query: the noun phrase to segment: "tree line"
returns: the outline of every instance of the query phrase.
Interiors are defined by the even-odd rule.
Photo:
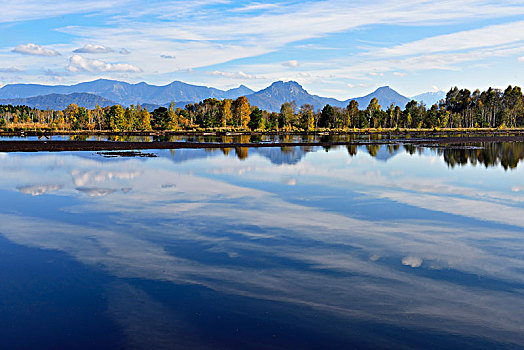
[[[119,105],[89,109],[72,104],[63,110],[43,110],[22,106],[0,105],[0,127],[39,127],[60,130],[98,130],[131,131],[167,130],[218,129],[308,131],[323,129],[386,129],[485,128],[524,127],[524,97],[520,87],[509,86],[504,90],[490,88],[485,91],[453,88],[448,91],[445,98],[428,108],[424,103],[412,100],[403,108],[392,104],[384,109],[377,98],[373,98],[364,109],[354,99],[344,108],[328,105],[319,110],[308,104],[298,106],[293,102],[287,102],[281,105],[280,112],[269,112],[250,105],[248,99],[244,96],[238,98],[221,100],[210,98],[178,108],[173,103],[168,107],[159,107],[150,113],[147,109],[138,105],[125,108]]]

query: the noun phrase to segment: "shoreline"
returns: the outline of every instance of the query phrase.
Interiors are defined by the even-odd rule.
[[[246,143],[198,142],[173,142],[159,141],[147,142],[125,141],[35,141],[0,141],[0,152],[53,152],[76,151],[109,151],[171,149],[210,149],[233,148],[257,148],[280,147],[318,147],[351,146],[406,144],[421,146],[430,146],[495,142],[524,142],[524,133],[517,135],[477,136],[456,136],[425,138],[404,138],[392,139],[339,141],[327,142],[286,142]]]
[[[524,128],[508,128],[504,129],[482,128],[473,129],[461,128],[455,128],[453,129],[441,129],[437,130],[431,129],[351,129],[344,130],[336,129],[319,129],[312,131],[289,131],[281,130],[259,131],[233,130],[203,130],[151,131],[122,131],[100,130],[32,130],[30,129],[0,130],[0,137],[41,136],[122,136],[232,136],[238,136],[242,135],[257,136],[267,136],[278,135],[283,136],[290,135],[350,135],[397,136],[402,135],[433,136],[460,135],[464,134],[479,135],[524,135]]]

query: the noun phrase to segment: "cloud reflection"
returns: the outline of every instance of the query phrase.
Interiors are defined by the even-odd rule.
[[[25,186],[21,186],[17,187],[18,191],[19,191],[24,194],[28,194],[34,196],[39,196],[48,193],[59,191],[59,190],[64,186],[55,184],[50,184],[52,185],[39,185]]]
[[[99,197],[106,196],[110,194],[114,193],[117,191],[115,189],[107,188],[97,188],[79,187],[75,189],[79,190],[78,191],[86,194],[90,197]]]
[[[420,267],[422,264],[423,260],[419,257],[407,256],[409,257],[404,257],[402,260],[402,264],[408,266],[412,266],[410,267],[416,268]]]
[[[466,201],[435,195],[440,191],[451,191],[461,186],[448,187],[444,182],[415,177],[403,179],[387,177],[392,171],[377,171],[372,163],[356,166],[322,155],[325,168],[317,167],[314,158],[295,165],[272,166],[254,156],[242,163],[233,158],[216,158],[199,161],[184,168],[167,166],[158,159],[145,163],[125,162],[126,171],[122,172],[122,162],[101,164],[91,160],[55,155],[66,163],[55,171],[75,175],[82,183],[99,183],[100,187],[73,187],[86,194],[93,193],[94,199],[73,207],[59,209],[80,215],[112,213],[100,223],[77,223],[38,217],[38,213],[0,214],[1,233],[13,242],[33,247],[64,251],[85,264],[101,267],[115,276],[197,284],[226,293],[313,307],[354,319],[374,321],[415,328],[425,327],[442,332],[457,333],[523,345],[521,337],[524,316],[514,311],[524,308],[522,293],[518,290],[490,289],[488,285],[469,286],[452,279],[419,274],[401,265],[415,267],[420,271],[432,266],[467,276],[471,274],[501,283],[520,285],[524,282],[524,262],[518,257],[523,247],[522,239],[514,227],[498,226],[496,230],[474,222],[457,228],[441,219],[403,219],[384,221],[357,215],[350,211],[338,212],[326,207],[300,204],[269,190],[250,188],[248,180],[271,184],[299,176],[301,186],[318,186],[320,195],[327,187],[355,186],[365,198],[387,198],[421,208],[464,214],[459,208],[478,208],[488,205],[483,195],[474,194]],[[214,262],[178,253],[187,245],[208,247],[205,254],[225,254],[236,261],[248,257],[253,264]],[[504,217],[505,209],[512,208],[511,216],[523,217],[521,208],[496,202],[499,216]],[[129,184],[134,190],[124,195],[110,186],[109,182],[119,189]],[[504,195],[491,189],[489,199],[503,201]],[[520,229],[521,220],[516,217],[512,223]],[[177,184],[167,191],[161,184]],[[242,186],[237,184],[236,176],[243,176]],[[119,172],[135,175],[108,176]],[[242,173],[235,171],[245,166],[249,170]],[[113,194],[101,200],[95,196]],[[25,169],[20,169],[18,177],[23,177]],[[356,199],[340,197],[347,202]],[[277,263],[290,260],[293,264]]]

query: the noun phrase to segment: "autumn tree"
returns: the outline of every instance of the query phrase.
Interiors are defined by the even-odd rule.
[[[299,112],[300,116],[300,124],[302,128],[309,131],[314,129],[315,127],[315,122],[314,117],[313,106],[309,104],[306,104],[302,106],[301,107]]]
[[[251,111],[250,106],[248,99],[244,96],[243,96],[236,99],[233,104],[233,116],[234,124],[242,127],[247,129],[250,118]]]
[[[232,100],[230,99],[224,99],[221,104],[220,109],[221,123],[221,127],[225,127],[232,124]]]
[[[175,103],[173,102],[171,102],[169,108],[168,107],[168,112],[167,119],[168,117],[167,128],[170,130],[177,130],[179,122],[178,117],[175,112]]]
[[[119,105],[113,105],[109,110],[107,114],[108,124],[111,130],[116,131],[126,130],[127,126],[127,122],[125,118],[125,111],[123,107]]]

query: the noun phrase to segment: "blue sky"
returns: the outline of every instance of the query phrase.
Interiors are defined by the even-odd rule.
[[[496,1],[470,0],[440,1],[396,1],[392,0],[362,1],[238,1],[216,0],[176,1],[126,1],[0,0],[0,86],[11,83],[70,84],[102,78],[163,85],[175,80],[227,89],[243,84],[255,90],[263,88],[277,80],[296,80],[312,93],[344,99],[369,93],[379,86],[388,85],[408,97],[427,91],[446,90],[455,85],[472,89],[491,86],[503,88],[510,84],[524,86],[524,0]]]

